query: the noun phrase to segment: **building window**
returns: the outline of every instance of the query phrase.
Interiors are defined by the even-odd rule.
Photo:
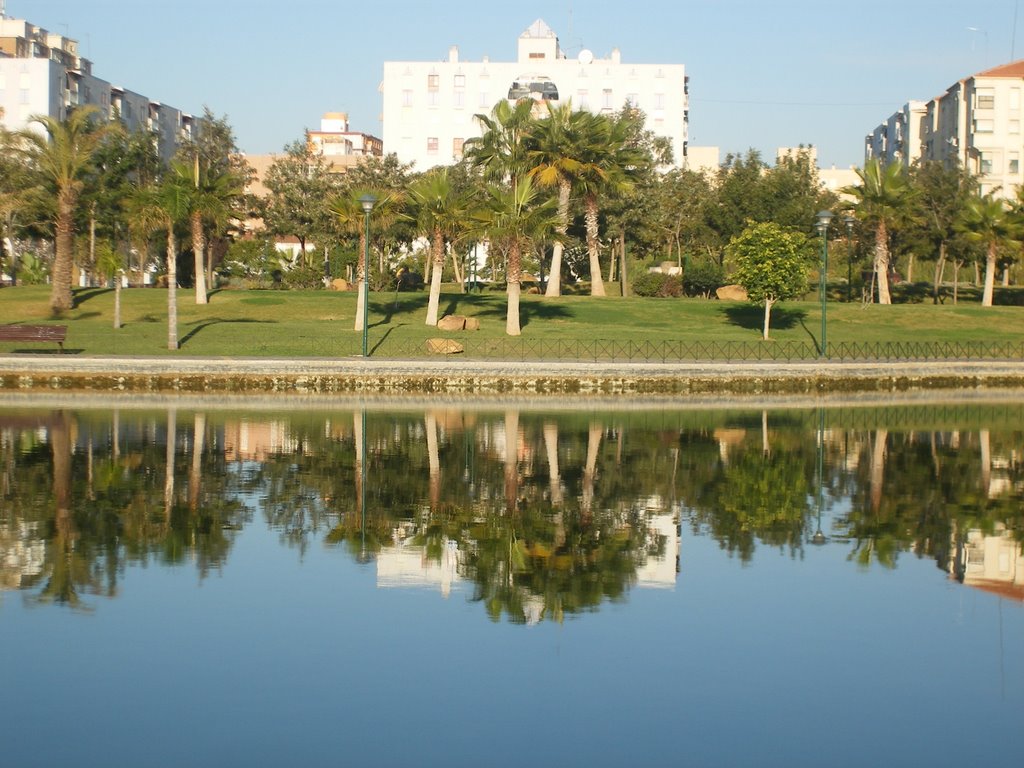
[[[665,94],[661,93],[654,94],[654,109],[664,109],[665,105]]]
[[[1011,88],[1009,94],[1009,110],[1018,110],[1020,107],[1020,88]]]
[[[489,93],[481,91],[479,94],[478,106],[484,108],[488,108],[491,106],[490,102]]]
[[[453,83],[455,88],[465,88],[465,74],[456,74],[454,76]]]
[[[1020,170],[1019,154],[1015,152],[1010,152],[1008,160],[1008,173],[1012,175],[1018,175]]]
[[[439,74],[428,74],[428,90],[433,91],[437,91],[439,88]]]
[[[990,90],[979,90],[976,94],[976,109],[994,109],[994,93]]]
[[[579,109],[584,110],[589,109],[588,89],[581,89],[577,91],[577,105]]]
[[[991,133],[994,129],[994,121],[990,119],[976,119],[974,122],[974,131],[977,133]]]
[[[639,108],[639,97],[637,93],[627,94],[626,100],[631,108]]]
[[[602,96],[602,107],[605,109],[612,109],[612,89],[603,89]]]
[[[534,60],[538,59],[544,59],[546,55],[542,52],[530,52],[528,58]]]
[[[434,107],[438,106],[439,102],[439,92],[435,90],[431,91],[428,91],[427,98],[427,102],[428,106]]]
[[[412,106],[413,102],[413,91],[410,89],[406,89],[402,91],[402,106]]]
[[[1008,132],[1011,134],[1020,134],[1020,120],[1010,120],[1008,123]]]
[[[458,160],[462,158],[463,154],[464,140],[463,138],[454,138],[452,150],[454,159]]]
[[[427,150],[428,154],[437,154],[438,150],[439,143],[437,137],[427,137]]]
[[[993,164],[991,155],[986,153],[981,153],[979,159],[979,172],[983,175],[991,175],[993,172]]]
[[[456,108],[460,108],[464,107],[464,99],[465,95],[464,91],[459,90],[453,93],[453,104]]]

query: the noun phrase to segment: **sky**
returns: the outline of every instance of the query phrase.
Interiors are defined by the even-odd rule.
[[[1024,56],[1024,36],[1016,33],[1019,0],[861,0],[853,4],[802,0],[630,0],[626,3],[591,0],[499,3],[482,0],[378,0],[374,2],[230,0],[4,0],[7,14],[80,41],[80,53],[93,62],[93,75],[197,115],[206,107],[228,118],[242,150],[253,155],[277,152],[318,124],[324,111],[347,111],[351,129],[382,136],[380,83],[384,61],[442,61],[456,44],[462,60],[514,61],[517,37],[540,17],[558,34],[562,48],[571,56],[588,47],[600,58],[619,47],[623,62],[684,64],[690,80],[690,144],[719,146],[722,157],[754,148],[770,160],[779,146],[815,145],[821,167],[861,165],[864,136],[909,100],[937,97],[960,78]]]

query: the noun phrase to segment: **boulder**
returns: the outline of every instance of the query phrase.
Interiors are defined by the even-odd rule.
[[[332,290],[339,291],[348,291],[352,289],[352,285],[346,280],[342,278],[336,278],[331,281],[330,286]]]
[[[466,325],[466,318],[458,315],[446,315],[437,322],[437,327],[442,330],[449,331],[464,330]]]
[[[715,291],[718,299],[724,301],[748,301],[748,296],[747,292],[741,285],[728,285],[720,287]]]
[[[478,318],[474,317],[469,317],[465,319],[465,324],[464,329],[467,331],[476,331],[480,329],[480,322]]]
[[[462,344],[451,339],[437,338],[433,338],[426,341],[426,347],[429,354],[443,354],[445,355],[456,354],[464,352],[464,348]]]

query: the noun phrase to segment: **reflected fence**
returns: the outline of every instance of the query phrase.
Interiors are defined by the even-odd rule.
[[[370,335],[369,357],[379,359],[415,359],[462,358],[478,360],[521,361],[685,363],[690,362],[792,362],[822,360],[835,361],[1024,361],[1024,342],[971,341],[967,342],[847,342],[829,343],[824,355],[815,343],[798,341],[645,341],[586,339],[473,338],[465,335],[431,340],[389,339],[387,335],[375,339]],[[299,336],[293,339],[292,354],[316,357],[345,357],[362,355],[359,343],[352,339]],[[250,353],[257,356],[273,355],[273,350],[257,341]]]

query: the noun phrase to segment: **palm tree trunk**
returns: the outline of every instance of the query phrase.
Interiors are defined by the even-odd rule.
[[[591,275],[591,296],[605,296],[606,294],[601,272],[599,257],[598,222],[598,211],[596,195],[588,195],[586,199],[585,212],[586,235]]]
[[[870,469],[870,489],[871,511],[876,513],[880,508],[884,487],[884,474],[886,449],[888,430],[879,428],[876,432],[872,449]]]
[[[168,301],[168,350],[178,350],[176,291],[177,273],[177,242],[173,225],[169,223],[167,239],[167,279]]]
[[[567,233],[569,214],[569,206],[571,186],[567,180],[559,180],[558,216],[559,222],[556,231],[560,237],[554,242],[552,259],[545,293],[545,297],[557,297],[561,296],[560,287],[560,278],[564,248],[563,239]]]
[[[521,256],[519,244],[514,242],[510,250],[506,277],[507,283],[507,305],[506,334],[512,336],[521,336],[520,313],[521,275]]]
[[[774,301],[766,298],[765,302],[765,306],[763,322],[763,340],[769,340],[770,321],[771,309]]]
[[[115,291],[113,325],[114,329],[119,329],[122,327],[121,318],[121,298],[122,276],[119,272],[115,272],[114,279],[114,289]]]
[[[205,252],[206,244],[201,215],[196,211],[191,217],[191,236],[194,255],[194,271],[196,304],[207,304],[207,292],[205,270]]]
[[[365,308],[368,297],[366,287],[367,282],[364,278],[367,266],[365,255],[367,243],[365,233],[361,232],[359,240],[359,250],[357,268],[357,279],[358,283],[357,292],[357,305],[354,323],[354,331],[363,331],[363,320]]]
[[[436,326],[438,321],[439,302],[443,267],[443,255],[444,242],[443,235],[440,230],[435,228],[432,241],[432,255],[433,265],[427,315],[425,323],[429,326]]]
[[[879,222],[876,231],[875,253],[874,266],[878,284],[878,290],[879,304],[886,305],[891,304],[891,298],[888,279],[889,265],[888,235],[886,226],[884,222]]]
[[[465,276],[461,260],[454,245],[451,250],[451,256],[452,260],[454,277],[459,286],[460,293],[464,294],[466,291]]]
[[[996,271],[996,246],[994,242],[989,245],[987,252],[982,302],[982,306],[991,308],[993,300],[995,271]]]
[[[562,500],[561,480],[558,459],[558,424],[554,422],[545,422],[543,426],[543,434],[549,470],[549,490],[552,505],[560,505]]]
[[[946,261],[946,244],[943,240],[939,247],[939,254],[935,266],[933,282],[933,303],[938,303],[940,293],[940,289]]]
[[[71,277],[73,257],[73,218],[76,195],[70,190],[62,190],[58,196],[58,211],[55,223],[55,253],[51,276],[52,284],[50,306],[55,313],[72,309]]]

